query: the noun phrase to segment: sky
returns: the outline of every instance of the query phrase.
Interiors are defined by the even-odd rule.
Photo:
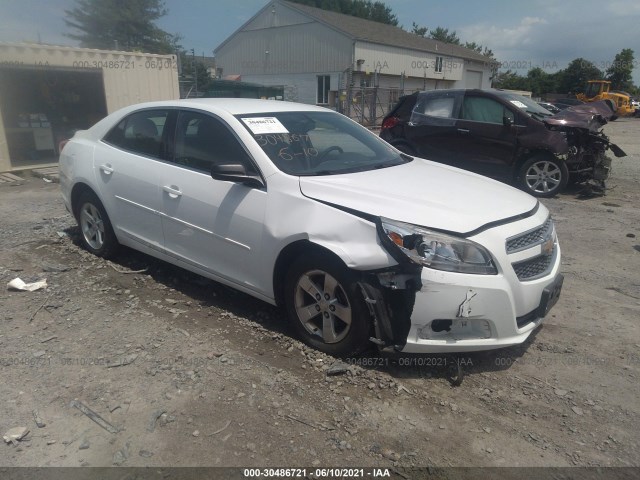
[[[598,68],[605,70],[610,66],[616,54],[624,48],[632,48],[635,54],[634,83],[640,86],[640,0],[480,0],[386,0],[404,28],[409,30],[413,22],[431,29],[440,26],[455,30],[462,41],[473,41],[491,48],[502,65],[523,74],[530,68],[539,67],[549,73],[565,68],[572,59],[582,57],[595,63]],[[197,55],[213,56],[213,50],[269,1],[267,0],[165,0],[169,14],[157,22],[159,26],[170,33],[180,33],[183,38],[181,42],[186,49],[193,48]],[[0,42],[32,41],[58,45],[76,45],[64,35],[68,30],[64,22],[64,10],[72,7],[76,0],[0,0]]]

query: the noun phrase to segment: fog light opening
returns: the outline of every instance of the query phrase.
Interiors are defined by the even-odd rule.
[[[437,320],[433,320],[431,323],[431,329],[435,332],[444,332],[442,331],[450,332],[451,330],[452,324],[452,320],[438,319]]]

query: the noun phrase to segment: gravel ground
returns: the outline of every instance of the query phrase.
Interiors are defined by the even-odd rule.
[[[93,257],[78,246],[78,229],[62,205],[57,186],[29,176],[21,186],[0,186],[0,378],[0,435],[17,426],[30,430],[20,442],[0,445],[0,466],[379,466],[395,468],[422,466],[638,466],[640,445],[640,327],[640,209],[640,119],[621,119],[607,126],[606,131],[630,156],[615,160],[608,196],[583,200],[572,191],[544,201],[555,217],[563,252],[564,287],[562,297],[543,325],[524,346],[458,358],[466,374],[461,386],[452,385],[448,357],[389,357],[373,353],[344,365],[303,345],[292,336],[281,311],[248,296],[127,249],[112,262]],[[34,292],[11,292],[3,286],[15,276],[27,281],[47,278],[48,288]]]

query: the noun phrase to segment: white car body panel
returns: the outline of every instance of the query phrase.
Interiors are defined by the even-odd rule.
[[[126,235],[135,240],[159,248],[163,246],[163,233],[160,213],[161,209],[159,190],[159,170],[150,165],[153,160],[131,153],[117,150],[103,142],[97,142],[94,152],[94,177],[103,203],[111,218],[118,218],[117,227],[121,235]]]
[[[489,251],[499,272],[495,275],[462,274],[423,268],[420,274],[421,286],[416,292],[409,333],[399,349],[406,352],[446,352],[491,349],[523,342],[543,320],[534,316],[520,328],[515,319],[531,316],[541,303],[542,292],[559,276],[560,249],[554,236],[554,264],[539,278],[521,282],[511,265],[541,255],[541,243],[508,255],[505,240],[544,225],[549,213],[534,197],[485,177],[418,158],[404,165],[348,174],[298,177],[280,172],[235,115],[285,111],[327,111],[322,108],[283,102],[231,99],[202,99],[182,101],[158,102],[128,107],[111,115],[87,131],[80,132],[64,147],[60,162],[61,191],[66,207],[72,212],[72,193],[78,184],[92,189],[100,198],[110,218],[119,242],[240,290],[273,304],[278,301],[273,271],[280,253],[295,242],[307,242],[329,249],[353,270],[365,273],[399,267],[398,261],[381,239],[375,218],[382,217],[466,236]],[[157,107],[195,109],[215,115],[228,124],[261,171],[266,188],[254,188],[238,183],[211,179],[209,175],[165,161],[129,153],[101,141],[109,130],[132,111]],[[450,319],[453,325],[449,332],[434,332],[431,327],[433,320]]]
[[[505,219],[526,213],[536,206],[537,200],[525,193],[479,175],[425,160],[416,158],[413,162],[395,167],[350,174],[315,177],[301,177],[301,192],[309,197],[340,205],[360,211],[405,222],[458,233],[470,232],[498,219]]]

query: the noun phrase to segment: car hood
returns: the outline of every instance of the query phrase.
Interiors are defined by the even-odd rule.
[[[486,225],[530,212],[538,203],[534,197],[504,184],[466,171],[422,159],[416,158],[407,164],[370,171],[326,176],[300,177],[300,189],[303,195],[316,200],[368,214],[441,230],[462,234],[469,233]]]
[[[605,100],[569,107],[544,120],[547,125],[559,127],[574,127],[587,129],[593,131],[597,131],[611,119],[615,114],[615,110],[611,108],[611,103]]]

